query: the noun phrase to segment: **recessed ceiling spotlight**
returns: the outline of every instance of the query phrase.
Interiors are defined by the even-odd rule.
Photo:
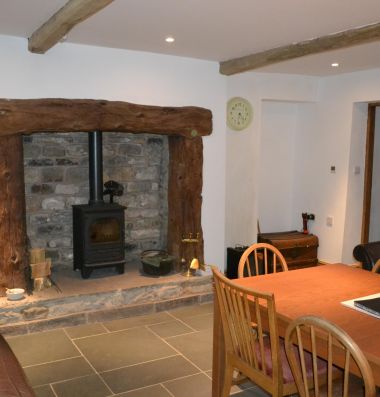
[[[172,36],[167,36],[165,39],[166,42],[169,43],[173,43],[175,40],[176,39]]]
[[[339,63],[335,62],[330,65],[333,67],[339,67]]]

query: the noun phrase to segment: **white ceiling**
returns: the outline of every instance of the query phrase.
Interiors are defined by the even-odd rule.
[[[380,0],[116,0],[103,10],[75,27],[68,35],[67,42],[151,52],[216,61],[222,61],[313,38],[366,25],[380,21]],[[306,57],[269,66],[257,71],[326,75],[380,67],[380,41],[373,43]],[[55,12],[65,4],[67,0],[0,0],[0,34],[27,38]],[[172,34],[177,40],[171,45],[167,44],[163,38]],[[339,62],[341,66],[337,68],[331,68],[331,62]]]

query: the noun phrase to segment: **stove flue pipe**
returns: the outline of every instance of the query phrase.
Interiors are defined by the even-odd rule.
[[[89,156],[89,205],[95,205],[104,204],[103,195],[103,173],[102,138],[102,131],[88,132]]]

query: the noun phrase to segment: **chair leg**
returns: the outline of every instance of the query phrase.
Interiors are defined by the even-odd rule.
[[[230,395],[231,388],[232,384],[233,376],[234,369],[231,364],[230,364],[228,359],[226,359],[225,368],[224,380],[222,393],[221,397],[229,397]]]

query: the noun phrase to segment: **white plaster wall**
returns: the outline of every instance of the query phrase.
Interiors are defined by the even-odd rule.
[[[225,78],[218,73],[218,63],[138,52],[68,44],[59,44],[43,55],[28,53],[26,40],[7,36],[0,36],[1,61],[0,66],[1,98],[39,98],[50,97],[73,98],[87,98],[124,101],[143,104],[177,106],[194,105],[210,109],[213,114],[213,134],[204,138],[204,168],[202,221],[205,243],[205,259],[207,263],[213,263],[223,267],[225,252],[225,158],[226,152],[225,139],[225,103],[226,97]]]
[[[228,97],[237,96],[243,96],[250,101],[254,109],[254,116],[252,124],[246,130],[239,132],[227,130],[226,187],[226,243],[230,246],[237,244],[249,244],[256,241],[257,237],[258,202],[260,169],[259,164],[261,144],[262,118],[263,113],[262,108],[264,101],[294,102],[307,102],[315,100],[318,90],[318,79],[314,77],[258,73],[251,72],[229,77],[227,81],[227,91]]]
[[[379,108],[376,108],[375,128],[374,147],[373,169],[372,180],[371,205],[370,217],[369,240],[370,242],[375,241],[380,241],[380,113]]]
[[[295,207],[294,217],[300,217],[300,212],[305,211],[315,213],[315,221],[309,222],[309,230],[319,237],[319,259],[327,261],[339,261],[343,237],[342,230],[337,231],[340,227],[345,209],[346,191],[346,182],[345,178],[347,165],[343,163],[346,157],[347,162],[349,146],[345,137],[338,134],[339,129],[333,126],[332,117],[327,115],[321,108],[321,103],[319,102],[302,109],[299,114],[299,129],[301,138],[298,143],[297,156],[299,165],[296,176],[297,184],[297,190],[295,194]],[[326,227],[326,216],[334,216],[334,227]],[[330,166],[335,166],[337,172],[331,173]]]
[[[361,230],[362,196],[356,189],[349,189],[350,182],[354,176],[350,168],[350,152],[354,157],[358,156],[357,151],[365,149],[356,146],[359,142],[355,138],[351,140],[352,134],[366,134],[366,127],[364,122],[360,122],[365,116],[359,116],[354,111],[356,103],[375,101],[380,99],[380,69],[354,73],[321,79],[318,106],[318,125],[321,131],[319,141],[324,149],[323,161],[325,165],[324,169],[328,168],[330,164],[335,164],[337,170],[334,175],[328,173],[320,175],[320,183],[324,190],[316,193],[320,200],[318,208],[319,216],[318,232],[321,237],[320,254],[320,259],[330,262],[354,262],[353,256],[349,261],[349,253],[356,246],[354,230],[356,230],[356,239],[359,228]],[[326,215],[333,215],[335,224],[331,227],[326,226]],[[346,226],[347,234],[345,231],[346,221],[351,223],[351,233]],[[356,130],[357,124],[361,126],[360,131]],[[322,194],[326,195],[323,201]],[[347,244],[343,243],[347,238]]]
[[[363,141],[362,137],[363,115],[355,114],[354,104],[380,100],[380,69],[359,72],[323,78],[275,74],[247,73],[229,78],[227,82],[228,97],[240,95],[250,100],[256,110],[253,123],[248,129],[240,133],[227,131],[226,212],[226,242],[230,245],[238,243],[250,243],[256,240],[256,222],[258,214],[258,202],[260,134],[262,130],[262,100],[287,101],[300,102],[298,108],[295,157],[293,217],[293,227],[299,229],[301,211],[313,212],[316,216],[316,220],[309,223],[310,231],[318,235],[320,240],[319,259],[327,262],[354,261],[349,256],[355,244],[361,224],[362,198],[359,187],[359,179],[355,179],[349,164],[357,162],[363,148],[358,146]],[[333,226],[327,226],[325,220],[329,216],[333,217]],[[336,167],[335,173],[330,172],[331,165]]]
[[[349,163],[348,176],[348,184],[347,199],[343,242],[342,259],[343,263],[352,263],[355,261],[352,255],[354,247],[361,242],[362,215],[364,188],[365,153],[368,113],[368,103],[353,103],[353,109],[352,126]],[[355,173],[355,167],[358,167],[358,173]]]
[[[316,123],[315,119],[316,115],[315,111],[316,103],[298,103],[297,109],[295,149],[294,172],[294,185],[292,213],[292,230],[303,230],[302,212],[311,213],[315,215],[317,220],[316,205],[318,200],[315,196],[315,187],[318,186],[318,180],[315,180],[312,174],[317,174],[320,163],[320,157],[323,157],[323,153],[318,149],[313,141],[318,139],[318,135],[311,127]],[[310,233],[315,233],[315,221],[308,221],[308,229]]]
[[[293,206],[295,161],[297,160],[295,157],[297,105],[289,102],[267,101],[263,101],[262,106],[262,127],[261,132],[258,168],[258,218],[260,225],[261,232],[270,232],[292,230],[293,216],[292,210]]]

